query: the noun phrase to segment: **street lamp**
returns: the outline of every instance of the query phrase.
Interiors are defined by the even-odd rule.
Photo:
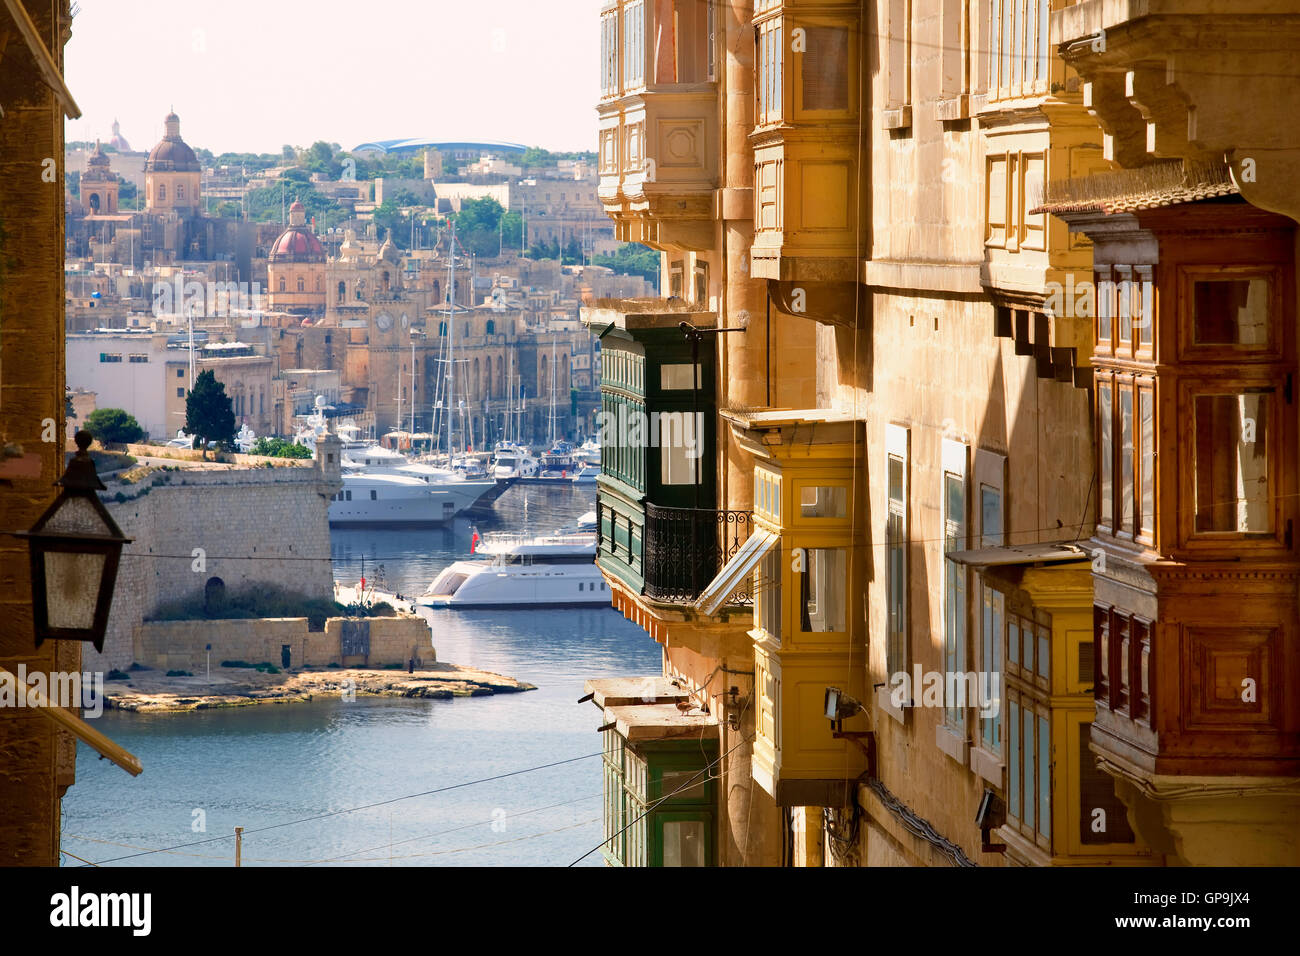
[[[36,647],[46,640],[78,640],[92,643],[101,653],[123,544],[130,543],[99,499],[97,492],[104,489],[88,451],[93,436],[85,430],[76,433],[77,454],[57,483],[63,490],[28,533],[16,533],[29,541]]]

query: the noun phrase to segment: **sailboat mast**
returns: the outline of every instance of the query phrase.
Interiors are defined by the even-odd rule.
[[[455,401],[454,319],[455,303],[455,224],[454,219],[451,224],[451,231],[448,250],[449,263],[448,298],[449,307],[447,316],[448,351],[447,428],[448,454],[448,468],[452,466],[454,452],[453,443],[453,416],[451,403]]]

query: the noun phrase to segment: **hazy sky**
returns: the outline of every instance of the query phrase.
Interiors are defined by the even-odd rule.
[[[285,144],[304,146],[322,139],[349,149],[364,141],[411,137],[504,140],[560,150],[595,149],[599,87],[599,0],[216,0],[77,0],[80,7],[66,51],[66,79],[84,117],[67,123],[67,140],[109,139],[115,116],[133,150],[149,150],[162,136],[162,119],[172,107],[182,119],[182,136],[191,146],[223,151],[274,152]]]

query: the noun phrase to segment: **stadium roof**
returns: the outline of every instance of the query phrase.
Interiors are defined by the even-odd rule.
[[[435,148],[440,150],[477,149],[487,152],[508,153],[523,153],[528,147],[521,144],[487,140],[446,141],[420,138],[395,139],[362,143],[354,148],[353,152],[371,151],[385,153],[428,148]]]

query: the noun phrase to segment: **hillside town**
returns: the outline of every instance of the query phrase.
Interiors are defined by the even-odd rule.
[[[267,170],[204,166],[181,135],[179,116],[167,114],[162,137],[147,154],[132,152],[118,129],[109,144],[65,151],[65,167],[81,166],[65,197],[67,224],[66,286],[67,382],[80,418],[99,407],[125,408],[154,439],[183,433],[185,400],[195,373],[210,369],[234,402],[237,423],[259,435],[293,439],[324,396],[330,419],[347,418],[365,438],[428,436],[448,417],[459,448],[488,448],[503,439],[538,442],[593,436],[599,377],[599,346],[577,321],[582,303],[650,295],[652,281],[596,263],[623,248],[597,201],[593,159],[551,159],[527,170],[513,163],[529,151],[509,144],[365,143],[354,152],[421,166],[424,178],[356,178],[357,160],[349,154],[329,158],[342,177],[333,179],[282,156]],[[252,221],[245,214],[251,196],[269,189],[284,194],[276,221]],[[331,227],[309,215],[298,193],[329,204]],[[465,248],[464,239],[482,239],[482,217],[493,217],[486,256]],[[449,343],[457,355],[457,394],[446,394]],[[380,224],[390,208],[410,224],[410,233]],[[468,237],[452,240],[456,222],[472,223]],[[545,258],[552,245],[576,255]],[[448,271],[452,260],[462,260],[459,276]],[[445,167],[461,171],[444,183]]]

